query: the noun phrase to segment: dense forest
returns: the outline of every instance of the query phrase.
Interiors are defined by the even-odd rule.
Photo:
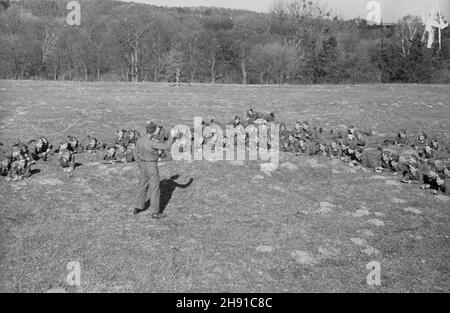
[[[372,26],[360,19],[346,21],[335,17],[318,3],[302,0],[275,1],[268,15],[247,11],[212,8],[170,8],[110,0],[81,0],[81,24],[70,26],[66,21],[68,0],[22,0],[14,1],[0,0],[0,79],[15,79],[155,81],[173,81],[219,83],[265,84],[362,83],[450,83],[450,26],[442,31],[442,49],[436,44],[429,50],[423,37],[424,27],[419,17],[407,16],[394,25],[384,26]]]

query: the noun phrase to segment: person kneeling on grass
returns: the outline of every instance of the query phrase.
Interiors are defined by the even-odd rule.
[[[129,143],[129,148],[124,144],[120,144],[122,145],[119,145],[117,150],[114,156],[114,160],[115,160],[120,163],[130,163],[134,161],[134,159],[132,149],[132,148]]]
[[[115,138],[113,143],[116,145],[120,145],[123,144],[128,145],[129,141],[129,137],[126,130],[124,129],[119,129],[116,133],[116,138]]]
[[[75,166],[75,158],[72,152],[68,149],[68,145],[67,143],[63,143],[60,147],[59,158],[59,162],[61,166],[64,170],[64,172],[71,172],[74,170]]]
[[[29,163],[25,157],[21,155],[12,163],[10,170],[6,179],[8,181],[12,181],[10,182],[21,180],[24,178],[27,178],[31,176],[31,167],[34,163],[34,161]]]
[[[95,137],[88,135],[87,138],[87,142],[85,146],[85,151],[89,153],[94,153],[101,149],[101,145]]]
[[[353,151],[353,155],[352,153],[351,156],[351,160],[349,164],[351,166],[361,166],[363,163],[363,158],[362,160],[363,155],[363,151],[364,152],[362,148],[358,146],[354,147],[353,146],[353,150],[351,148],[347,151]]]
[[[431,164],[426,168],[424,169],[423,176],[423,182],[424,184],[419,188],[424,189],[429,189],[435,184],[436,178],[438,174],[435,164]]]
[[[324,156],[326,157],[327,155],[327,145],[325,141],[317,141],[317,146],[314,152],[315,155]]]
[[[5,155],[3,158],[3,159],[0,164],[0,175],[3,176],[7,176],[9,172],[11,169],[11,161],[12,157],[8,155]]]
[[[49,153],[51,150],[48,146],[43,140],[43,137],[36,140],[31,140],[29,143],[30,147],[29,151],[30,151],[31,158],[36,161],[42,160],[43,161],[47,161]]]
[[[445,178],[450,178],[450,162],[445,162],[447,163],[442,164],[441,168],[439,170],[439,174],[443,174]]]
[[[327,153],[328,157],[333,158],[338,158],[342,156],[342,152],[337,141],[333,139],[330,144],[327,148]]]
[[[83,147],[80,143],[78,139],[70,135],[67,135],[66,138],[68,145],[68,150],[69,150],[73,153],[82,153],[83,151]]]
[[[102,159],[105,161],[107,161],[112,162],[116,160],[116,154],[117,152],[116,145],[112,145],[112,144],[106,147],[107,150]]]
[[[135,130],[131,130],[127,132],[128,136],[128,145],[132,144],[135,145],[140,136],[139,132]]]
[[[247,124],[253,124],[254,121],[260,118],[258,113],[256,112],[251,108],[250,107],[247,111],[245,119]]]
[[[412,183],[423,184],[424,181],[423,176],[423,172],[419,167],[417,156],[413,155],[410,156],[410,161],[406,169],[403,174],[403,178],[401,182],[410,184]]]
[[[375,169],[375,172],[380,173],[385,171],[390,168],[391,155],[390,151],[385,150],[381,150],[381,156],[379,161]]]
[[[426,142],[428,138],[428,136],[426,133],[422,132],[418,135],[418,136],[414,142],[411,146],[416,150],[421,150],[423,149]]]
[[[408,143],[407,133],[406,129],[402,129],[398,134],[395,140],[395,145],[400,146],[406,146]]]
[[[434,194],[438,194],[436,193],[440,192],[448,196],[449,194],[450,196],[450,178],[447,176],[443,174],[438,174],[436,178],[436,186],[435,190],[433,187],[432,192]]]
[[[288,135],[288,138],[287,151],[295,154],[300,152],[300,148],[299,141],[292,133]]]
[[[388,172],[392,173],[392,175],[396,175],[400,174],[404,172],[405,168],[404,164],[400,162],[400,158],[399,155],[397,155],[393,154],[390,159],[389,162],[389,167],[385,170]]]
[[[357,133],[356,131],[356,145],[360,147],[362,147],[366,146],[366,144],[365,137],[363,133],[358,131]]]

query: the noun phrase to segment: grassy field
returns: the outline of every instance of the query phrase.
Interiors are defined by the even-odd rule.
[[[83,164],[70,174],[65,173],[53,162],[36,164],[39,171],[30,178],[10,184],[0,179],[0,292],[45,292],[51,290],[65,290],[71,292],[345,292],[450,292],[450,244],[450,197],[432,195],[413,186],[400,184],[396,178],[350,167],[337,161],[283,154],[277,171],[263,174],[255,162],[202,161],[165,163],[160,165],[163,203],[168,217],[157,222],[147,212],[135,217],[132,213],[133,186],[138,182],[136,164],[103,165],[83,157],[77,160]],[[261,86],[197,85],[172,88],[164,84],[86,83],[11,81],[0,81],[0,141],[7,145],[20,138],[28,140],[43,132],[55,143],[69,133],[80,138],[92,133],[101,140],[111,138],[119,127],[142,129],[146,121],[154,119],[167,126],[180,123],[192,125],[194,115],[226,121],[252,107],[261,111],[276,111],[278,121],[285,121],[291,129],[295,120],[305,120],[328,129],[353,124],[383,136],[405,127],[412,133],[422,130],[450,138],[450,86],[420,85],[304,86]],[[79,260],[81,267],[81,287],[66,286],[66,263]],[[372,260],[381,264],[381,286],[368,286],[365,280],[370,271],[365,267]],[[188,183],[192,178],[192,183],[184,189],[176,186]],[[169,178],[180,175],[176,182]]]

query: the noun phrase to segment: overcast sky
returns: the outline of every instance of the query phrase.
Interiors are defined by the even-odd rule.
[[[447,18],[450,16],[450,0],[378,0],[381,6],[382,16],[383,22],[391,22],[396,21],[403,16],[410,14],[421,16],[421,13],[432,3],[438,4]],[[245,9],[260,12],[268,12],[273,0],[123,0],[126,1],[143,2],[160,6],[173,6],[182,7],[205,6],[210,6],[230,8]],[[337,15],[344,18],[354,18],[358,17],[365,18],[369,11],[366,10],[366,5],[371,0],[320,0],[320,2],[327,5]]]

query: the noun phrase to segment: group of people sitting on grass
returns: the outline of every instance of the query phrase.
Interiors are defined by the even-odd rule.
[[[392,174],[400,178],[401,182],[419,184],[421,189],[430,189],[435,194],[441,192],[450,196],[450,146],[448,142],[441,141],[424,133],[420,133],[411,141],[406,130],[402,130],[395,136],[390,138],[374,136],[371,131],[359,131],[352,125],[345,131],[337,132],[333,131],[325,132],[320,128],[311,128],[306,121],[302,123],[297,121],[293,130],[289,130],[281,123],[279,133],[281,151],[293,153],[297,155],[316,155],[334,159],[338,159],[352,166],[359,166],[371,169],[375,172]]]
[[[112,163],[115,162],[131,162],[134,160],[132,151],[137,140],[140,136],[138,132],[134,130],[127,131],[122,129],[117,132],[117,137],[109,144],[99,142],[94,136],[87,136],[83,145],[76,137],[70,135],[66,136],[65,141],[61,142],[57,146],[52,146],[47,139],[43,136],[25,143],[19,140],[13,145],[10,151],[5,151],[5,147],[1,144],[3,154],[2,161],[0,165],[0,175],[5,176],[8,181],[16,181],[31,176],[31,166],[40,161],[46,162],[56,158],[60,167],[66,172],[72,172],[75,167],[75,155],[83,153],[96,154],[99,159]]]
[[[313,155],[342,160],[352,166],[359,166],[370,168],[379,173],[390,173],[399,177],[403,183],[417,183],[424,189],[429,189],[436,194],[440,192],[450,195],[450,144],[422,132],[411,141],[405,129],[401,130],[396,136],[389,138],[373,135],[372,131],[359,130],[351,125],[346,131],[324,130],[323,128],[311,127],[308,121],[295,123],[294,129],[290,130],[283,124],[279,124],[279,151],[299,155]],[[30,141],[26,144],[20,141],[14,144],[10,153],[5,152],[5,147],[1,146],[4,155],[0,167],[0,174],[10,181],[14,181],[31,176],[31,166],[38,161],[45,161],[57,157],[59,165],[67,172],[72,172],[75,167],[75,155],[82,153],[96,154],[98,159],[108,163],[133,162],[136,143],[140,135],[138,131],[119,129],[115,139],[110,143],[102,143],[92,136],[87,136],[83,145],[77,138],[69,135],[66,139],[54,148],[44,136]],[[235,146],[240,140],[248,147],[250,137],[259,132],[269,132],[267,144],[270,150],[272,143],[270,129],[263,126],[275,121],[274,113],[262,113],[249,109],[243,119],[236,115],[228,124],[235,128],[234,139]],[[230,141],[219,142],[214,125],[222,125],[213,120],[203,124],[203,132],[199,138],[192,128],[190,137],[173,127],[170,131],[162,131],[156,140],[166,141],[170,136],[177,137],[180,153],[189,146],[193,149],[207,145],[211,148],[220,146],[225,148]],[[161,151],[160,159],[170,159],[170,152]],[[405,158],[404,152],[409,153]]]

